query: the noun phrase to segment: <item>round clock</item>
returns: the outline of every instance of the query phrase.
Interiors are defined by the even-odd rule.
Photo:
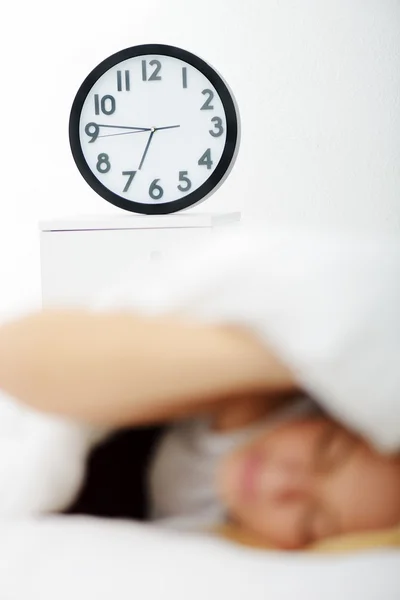
[[[231,91],[218,73],[200,58],[184,50],[172,46],[149,44],[125,49],[107,58],[90,73],[81,86],[74,100],[70,116],[69,135],[73,157],[82,175],[90,186],[107,201],[125,210],[145,214],[166,214],[183,210],[204,200],[219,187],[228,175],[234,163],[239,145],[239,114]]]

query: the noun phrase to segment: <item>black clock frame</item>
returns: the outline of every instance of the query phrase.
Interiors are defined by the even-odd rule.
[[[110,56],[99,64],[85,79],[77,93],[72,106],[69,123],[69,137],[72,154],[79,171],[86,181],[99,195],[112,204],[122,209],[132,212],[151,215],[164,215],[184,210],[202,201],[214,191],[227,174],[234,161],[239,140],[239,115],[231,94],[226,84],[215,70],[204,61],[195,55],[185,50],[172,46],[160,44],[145,44],[124,49]],[[211,83],[217,91],[221,99],[226,115],[227,136],[224,150],[221,159],[216,168],[207,180],[196,190],[184,197],[170,202],[157,204],[147,204],[126,199],[111,191],[98,180],[87,163],[82,151],[79,132],[81,112],[85,101],[93,86],[102,75],[120,62],[143,55],[164,55],[182,60],[199,70]]]

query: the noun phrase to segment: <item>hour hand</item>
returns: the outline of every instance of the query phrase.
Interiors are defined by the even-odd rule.
[[[141,170],[148,152],[149,148],[155,132],[156,131],[155,128],[152,128],[151,131],[144,153],[138,170]]]

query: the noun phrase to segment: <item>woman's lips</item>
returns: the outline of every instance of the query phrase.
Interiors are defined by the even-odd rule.
[[[252,501],[256,499],[258,494],[258,488],[261,466],[261,457],[257,452],[252,452],[243,462],[243,463],[240,475],[240,486],[242,494],[244,500],[248,501]]]

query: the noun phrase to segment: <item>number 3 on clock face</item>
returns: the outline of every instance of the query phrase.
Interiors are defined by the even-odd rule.
[[[183,210],[202,201],[219,187],[232,169],[239,147],[239,113],[232,94],[227,85],[216,71],[197,56],[175,47],[162,45],[145,45],[125,49],[106,59],[91,72],[78,91],[71,110],[69,129],[71,149],[78,168],[89,185],[107,201],[125,210],[146,214],[166,214]]]

